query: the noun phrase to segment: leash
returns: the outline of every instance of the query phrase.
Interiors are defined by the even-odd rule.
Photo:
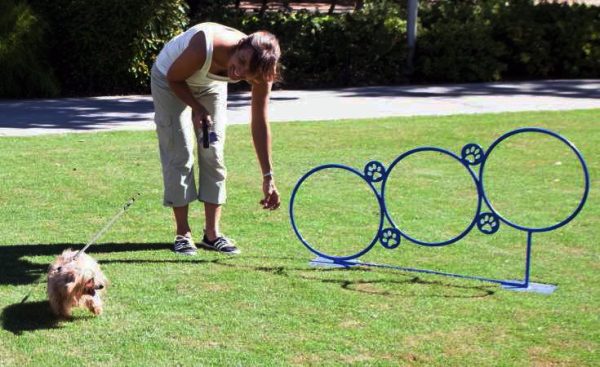
[[[96,233],[88,243],[80,250],[74,255],[71,261],[74,261],[102,236],[127,210],[135,201],[135,200],[142,194],[138,193],[131,197],[123,206],[100,231]],[[31,289],[21,301],[20,303],[23,304],[30,296],[35,289],[36,291],[40,284],[44,284],[45,282],[40,281],[31,288]]]
[[[95,235],[82,249],[77,252],[73,258],[74,261],[77,257],[81,255],[79,254],[83,253],[103,235],[126,211],[135,202],[136,198],[140,196],[140,192],[131,197],[123,206],[115,216],[97,233]]]

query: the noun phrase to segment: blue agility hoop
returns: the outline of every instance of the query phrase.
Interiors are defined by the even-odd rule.
[[[398,228],[402,236],[414,243],[425,246],[445,246],[458,241],[468,234],[476,223],[478,215],[480,211],[482,202],[480,188],[477,176],[475,174],[464,160],[453,153],[447,150],[435,147],[421,147],[419,148],[413,149],[401,155],[395,159],[386,172],[385,178],[383,181],[381,191],[382,191],[383,203],[385,215],[390,224],[395,228]],[[402,231],[394,221],[389,213],[385,204],[385,197],[387,180],[393,170],[399,162],[408,157],[423,152],[437,152],[448,156],[459,162],[466,170],[470,174],[476,189],[478,198],[473,220],[470,223],[460,234],[446,241],[432,242],[423,241],[415,238]]]
[[[532,233],[551,231],[565,225],[578,215],[587,200],[590,185],[589,172],[583,156],[571,142],[559,134],[542,128],[529,127],[514,130],[504,134],[492,143],[486,153],[478,144],[471,143],[464,146],[459,156],[445,149],[434,147],[421,147],[410,150],[397,157],[387,169],[379,161],[371,161],[366,164],[362,173],[354,168],[338,164],[327,164],[313,168],[299,179],[292,192],[289,209],[291,225],[296,235],[304,246],[319,257],[314,263],[323,263],[339,266],[352,266],[357,265],[381,267],[484,281],[500,284],[506,289],[547,293],[552,293],[556,287],[552,285],[530,283]],[[495,209],[486,192],[484,178],[486,163],[496,147],[511,136],[524,133],[535,133],[548,135],[557,139],[568,146],[576,155],[582,168],[584,179],[584,187],[582,196],[575,210],[562,221],[546,227],[529,227],[517,224],[504,216]],[[420,240],[402,231],[394,221],[386,206],[386,185],[393,169],[405,158],[424,152],[440,153],[458,161],[470,176],[475,186],[478,198],[473,220],[469,224],[460,234],[444,241],[430,242]],[[338,256],[320,251],[303,237],[297,226],[294,215],[294,204],[298,190],[307,178],[325,169],[342,169],[357,175],[367,183],[373,192],[378,203],[380,211],[378,231],[369,244],[363,249],[349,256]],[[500,223],[504,223],[510,227],[527,233],[524,279],[520,280],[505,280],[476,276],[448,273],[431,270],[380,264],[365,263],[355,260],[371,250],[378,241],[385,249],[395,249],[400,245],[402,238],[419,245],[433,247],[450,245],[465,237],[476,226],[481,232],[492,235],[500,229]],[[381,193],[373,184],[381,182]],[[470,167],[480,165],[478,174]],[[490,210],[483,212],[483,202]],[[384,218],[389,223],[389,227],[384,228]]]
[[[492,143],[486,154],[481,164],[479,173],[483,197],[487,206],[496,214],[501,221],[514,228],[522,231],[533,232],[545,232],[554,230],[565,225],[573,219],[582,209],[587,199],[589,192],[589,172],[583,156],[575,146],[568,140],[562,136],[552,131],[540,128],[529,127],[518,129],[508,132]],[[565,219],[553,225],[545,227],[532,227],[522,226],[509,220],[496,210],[486,194],[484,180],[485,167],[487,160],[495,148],[502,142],[512,136],[524,133],[539,133],[551,136],[558,139],[570,148],[576,155],[582,167],[584,178],[584,189],[582,197],[576,209]]]
[[[359,257],[370,251],[377,241],[380,235],[384,221],[382,207],[382,201],[377,190],[369,180],[358,171],[351,167],[338,164],[328,164],[314,168],[301,177],[293,189],[289,208],[290,218],[293,229],[300,241],[312,252],[318,256],[336,261],[351,260]],[[351,172],[364,180],[369,186],[373,192],[377,200],[380,211],[379,227],[374,237],[368,245],[362,250],[352,255],[346,256],[336,256],[324,253],[316,249],[316,247],[310,244],[301,234],[296,225],[294,213],[294,204],[297,193],[302,184],[312,175],[326,169],[340,169]]]

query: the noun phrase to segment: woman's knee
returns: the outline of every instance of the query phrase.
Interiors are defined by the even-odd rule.
[[[227,177],[227,170],[224,159],[222,146],[219,146],[212,145],[208,148],[199,147],[199,163],[200,175],[211,177],[215,181],[224,181]]]

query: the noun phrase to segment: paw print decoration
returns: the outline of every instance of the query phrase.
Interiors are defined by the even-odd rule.
[[[486,234],[492,234],[498,231],[500,224],[499,219],[494,213],[488,212],[480,213],[477,219],[476,224],[480,231]]]
[[[462,148],[461,155],[463,161],[470,165],[476,165],[480,164],[483,160],[484,156],[484,152],[482,148],[477,144],[471,143],[466,145]]]
[[[381,232],[379,240],[383,247],[389,249],[393,249],[399,246],[401,241],[401,235],[399,230],[395,228],[386,228]]]
[[[381,182],[384,178],[385,172],[385,168],[381,162],[375,161],[371,161],[365,165],[364,172],[365,177],[371,182]]]

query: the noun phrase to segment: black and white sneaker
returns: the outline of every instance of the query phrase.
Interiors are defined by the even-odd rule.
[[[232,240],[226,237],[222,236],[218,237],[213,241],[209,241],[206,235],[204,235],[203,239],[199,246],[205,249],[219,252],[232,255],[242,253],[234,244]]]
[[[191,237],[183,236],[178,234],[175,238],[174,244],[173,251],[179,254],[190,256],[197,255],[197,248],[194,243]]]

